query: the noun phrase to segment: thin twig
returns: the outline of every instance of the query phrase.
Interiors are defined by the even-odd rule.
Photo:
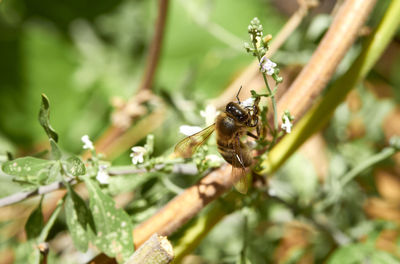
[[[139,90],[147,90],[151,89],[155,74],[160,55],[163,41],[164,34],[167,15],[168,5],[168,0],[159,0],[159,7],[157,20],[155,29],[155,33],[150,48],[149,55],[144,75]]]
[[[0,199],[0,207],[2,207],[17,203],[27,199],[35,196],[49,193],[61,189],[65,189],[65,185],[63,181],[58,181],[48,185],[42,186],[34,190],[26,192],[22,192],[16,193],[6,197]],[[135,168],[130,166],[129,168],[109,168],[108,172],[110,176],[120,175],[135,174],[158,171],[162,170],[165,166],[164,164],[157,164],[154,169],[148,170],[144,168]],[[172,173],[190,175],[197,175],[198,173],[197,167],[193,164],[174,164],[172,169]],[[77,184],[77,180],[72,179],[67,182],[72,185]]]
[[[45,194],[61,189],[65,188],[64,182],[62,181],[57,181],[59,182],[55,182],[48,185],[42,186],[34,190],[26,192],[15,193],[15,194],[5,197],[0,199],[0,207],[3,207],[9,205],[14,204],[34,196]],[[72,179],[68,181],[68,182],[75,185],[76,181]]]
[[[193,3],[189,1],[181,1],[183,6],[186,10],[186,11],[193,21],[206,30],[217,39],[228,46],[235,50],[242,50],[242,43],[241,39],[218,24],[211,21],[207,18],[200,14],[207,11],[198,9],[193,7]]]

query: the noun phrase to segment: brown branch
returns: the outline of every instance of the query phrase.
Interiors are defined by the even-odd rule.
[[[315,98],[320,95],[322,91],[332,76],[336,68],[357,37],[360,30],[372,9],[376,0],[348,0],[343,3],[333,21],[331,26],[311,58],[308,64],[303,69],[289,89],[278,103],[278,117],[282,116],[284,110],[290,110],[290,113],[295,116],[295,120],[298,120],[311,106]]]
[[[168,0],[159,0],[159,7],[157,20],[155,28],[155,32],[153,40],[150,48],[149,55],[144,75],[139,90],[147,90],[151,89],[155,74],[160,55],[163,41],[164,34],[167,15],[168,4]]]

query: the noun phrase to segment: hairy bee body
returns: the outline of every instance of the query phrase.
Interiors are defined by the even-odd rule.
[[[216,139],[218,151],[225,160],[232,165],[236,167],[244,166],[245,167],[249,167],[252,163],[253,158],[252,158],[250,149],[238,139],[247,132],[247,126],[242,125],[236,121],[232,117],[228,115],[224,112],[219,115],[216,119]],[[233,161],[238,159],[237,154],[240,153],[243,164],[239,164]]]

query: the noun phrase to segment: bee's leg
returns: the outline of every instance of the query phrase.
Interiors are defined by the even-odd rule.
[[[251,133],[252,132],[247,132],[247,135],[255,139],[259,139],[259,136],[257,136]],[[258,128],[257,130],[259,130]]]
[[[249,123],[248,121],[247,126],[252,127],[257,127],[258,125],[258,118],[257,116],[253,116],[251,120],[249,120]]]
[[[260,138],[261,133],[260,130],[260,125],[257,125],[256,128],[256,130],[258,138]]]

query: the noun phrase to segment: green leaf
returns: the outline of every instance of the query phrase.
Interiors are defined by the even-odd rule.
[[[68,193],[67,195],[65,207],[66,220],[67,224],[70,234],[75,246],[79,251],[86,252],[88,248],[89,236],[87,230],[91,225],[94,231],[94,226],[92,216],[84,201],[73,189],[68,183],[67,185]]]
[[[44,160],[32,157],[24,157],[20,158],[10,161],[8,161],[2,164],[2,171],[10,175],[15,176],[14,180],[19,181],[28,182],[34,184],[42,184],[47,182],[50,173],[49,169],[50,170],[55,161]]]
[[[51,126],[49,121],[50,111],[50,106],[49,101],[46,95],[44,94],[42,94],[42,101],[39,114],[39,121],[41,125],[44,129],[49,139],[53,139],[56,142],[58,142],[58,135],[55,131]]]
[[[375,249],[376,250],[372,250],[371,262],[369,263],[374,264],[385,264],[400,263],[400,260],[393,255],[387,252]]]
[[[61,167],[59,162],[57,162],[53,164],[54,165],[50,167],[49,171],[49,175],[47,181],[49,183],[53,182],[57,180],[61,180]]]
[[[349,264],[362,263],[368,252],[368,247],[364,244],[351,244],[340,248],[336,250],[328,260],[327,264]]]
[[[92,242],[102,251],[110,257],[115,257],[118,262],[120,263],[128,259],[134,250],[132,232],[132,225],[128,214],[123,209],[116,209],[113,199],[103,193],[97,183],[88,178],[84,178],[89,193],[90,199],[90,207],[93,217],[97,233],[93,235]]]
[[[399,260],[392,255],[388,253],[375,248],[373,244],[357,243],[355,244],[351,244],[340,248],[336,250],[328,260],[327,264],[348,264],[365,263],[367,262],[373,264],[384,264],[399,263]]]
[[[50,138],[51,152],[52,159],[56,160],[60,160],[62,155],[61,151],[58,146],[56,142],[51,138]]]
[[[154,135],[150,134],[149,134],[146,139],[146,145],[145,143],[144,147],[146,150],[146,154],[148,157],[152,155],[154,151]]]
[[[18,245],[14,248],[14,252],[15,258],[13,263],[19,264],[22,263],[36,264],[40,264],[41,256],[40,251],[38,250],[36,241],[30,240],[24,243],[18,243]]]
[[[63,161],[63,163],[66,167],[66,171],[71,175],[76,176],[74,177],[83,175],[86,173],[86,169],[84,164],[79,157],[75,156],[72,156],[67,159],[68,160]]]
[[[44,226],[44,222],[42,212],[42,198],[37,208],[32,212],[27,221],[25,225],[25,229],[27,236],[28,240],[37,238],[40,234]]]

